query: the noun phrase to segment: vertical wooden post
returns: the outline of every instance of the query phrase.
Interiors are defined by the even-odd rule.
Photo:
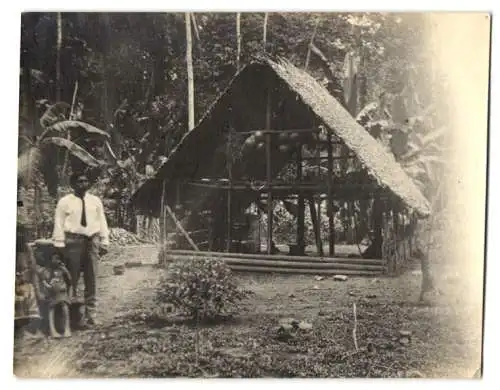
[[[271,184],[272,177],[271,154],[271,134],[267,132],[266,137],[266,179],[268,188],[267,211],[268,220],[267,243],[267,251],[270,255],[272,251],[272,240],[273,236],[272,232],[273,226],[273,204]],[[271,126],[271,91],[269,90],[267,94],[267,100],[265,126],[268,131]]]
[[[175,205],[175,212],[178,212],[181,205],[181,184],[179,180],[176,181],[176,185],[175,192],[176,190]]]
[[[229,188],[227,194],[227,233],[226,252],[230,252],[232,247],[232,149],[231,151],[232,143],[232,130],[230,127],[228,137],[226,153],[227,165],[228,174],[229,182]]]
[[[162,247],[164,246],[166,239],[165,241],[166,228],[165,224],[166,220],[165,209],[166,184],[166,180],[162,180],[162,192],[161,196],[160,213],[160,220],[159,218],[160,226],[160,242]]]
[[[210,213],[207,218],[208,220],[208,249],[209,251],[213,251],[214,249],[214,221],[212,213]]]
[[[327,208],[329,231],[329,256],[335,256],[335,228],[334,223],[333,200],[333,155],[331,135],[329,131],[327,134],[327,142],[328,164],[328,171],[327,184],[328,188],[327,201]]]
[[[311,196],[308,200],[309,207],[315,235],[316,240],[316,244],[319,256],[323,258],[324,255],[321,238],[320,234],[320,230],[317,211],[315,206],[315,202],[313,197]]]
[[[260,253],[262,249],[262,242],[261,244],[262,238],[261,239],[262,233],[261,223],[262,219],[262,214],[260,209],[257,205],[257,209],[258,227],[258,237],[257,248],[258,248],[257,252]]]
[[[394,229],[394,235],[393,233],[394,241],[394,267],[393,271],[395,275],[399,272],[400,264],[400,259],[399,242],[400,238],[399,231],[399,220],[398,216],[399,210],[396,206],[392,208],[392,213]]]
[[[319,201],[315,202],[313,197],[314,204],[313,205],[316,210],[317,208],[317,217],[316,240],[319,254],[322,258],[324,256],[322,240],[321,233],[321,197],[319,196],[318,200]],[[321,155],[320,151],[319,142],[315,142],[315,147],[317,163],[317,181],[319,185],[321,174]],[[318,195],[322,194],[320,191]],[[315,127],[315,124],[312,126]],[[317,202],[317,207],[316,205]]]
[[[298,202],[297,225],[297,244],[299,252],[301,255],[304,253],[305,243],[304,237],[305,227],[304,208],[305,209],[304,197],[301,191],[299,189],[298,198]],[[297,182],[300,185],[302,181],[302,145],[299,145],[297,149],[296,162],[297,168],[297,172],[296,176]]]

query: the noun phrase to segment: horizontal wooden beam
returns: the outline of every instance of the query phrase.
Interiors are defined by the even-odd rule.
[[[303,269],[295,268],[273,267],[264,267],[244,265],[229,265],[230,269],[237,272],[264,273],[272,273],[295,274],[304,274],[327,275],[334,275],[338,274],[356,276],[367,276],[372,277],[377,276],[383,274],[383,271],[375,271],[355,270],[317,269]]]
[[[279,184],[273,183],[270,187],[266,184],[252,186],[248,184],[234,184],[231,186],[228,184],[210,183],[192,182],[188,185],[199,187],[223,190],[245,191],[262,192],[267,192],[271,188],[273,192],[286,191],[297,191],[304,192],[302,191],[327,192],[327,183],[309,184],[304,183],[298,184]],[[378,187],[374,185],[354,184],[339,184],[338,185],[340,192],[345,192],[350,190],[367,191],[377,191]]]
[[[221,259],[229,265],[242,266],[248,266],[269,267],[269,269],[276,267],[281,267],[297,269],[337,270],[353,270],[376,271],[384,271],[384,266],[382,263],[378,264],[366,264],[351,262],[312,262],[273,260],[268,259],[264,260],[249,259],[245,259],[234,257],[222,257]],[[168,252],[167,256],[174,260],[180,257],[189,258],[193,256],[169,254]]]
[[[265,134],[272,133],[276,134],[281,133],[317,133],[321,131],[319,128],[312,128],[310,129],[263,129],[259,130],[241,131],[237,131],[236,134],[251,134],[260,133]]]
[[[322,156],[316,157],[318,156],[314,156],[310,157],[303,157],[302,159],[306,161],[315,160],[319,160],[326,161],[328,160],[328,156]],[[345,160],[347,159],[356,158],[356,155],[352,154],[351,155],[339,156],[332,156],[332,160]]]
[[[168,254],[183,256],[198,256],[220,258],[232,258],[260,260],[286,261],[293,262],[310,262],[322,264],[337,263],[344,263],[374,265],[382,265],[386,263],[381,259],[349,258],[345,257],[334,257],[302,256],[280,255],[258,254],[233,253],[219,252],[200,252],[189,250],[170,250]]]

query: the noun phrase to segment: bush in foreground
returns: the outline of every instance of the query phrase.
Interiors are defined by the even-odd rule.
[[[223,261],[209,258],[191,258],[193,259],[173,262],[167,267],[166,274],[160,281],[157,291],[156,300],[162,305],[172,305],[179,311],[194,319],[205,320],[214,319],[227,314],[234,314],[238,309],[238,303],[247,295],[244,291],[239,289],[234,280],[231,270]]]

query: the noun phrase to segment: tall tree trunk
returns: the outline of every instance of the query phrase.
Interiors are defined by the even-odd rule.
[[[34,39],[33,26],[30,21],[35,18],[27,17],[28,21],[24,27],[23,32],[24,49],[21,55],[21,65],[23,73],[23,79],[22,90],[23,94],[21,100],[22,108],[20,112],[30,124],[29,134],[24,134],[31,137],[37,136],[36,127],[36,111],[35,100],[33,96],[32,77],[31,69],[32,67],[32,57],[31,50],[34,45]]]
[[[264,16],[263,29],[263,50],[264,54],[266,51],[267,37],[267,33],[268,15],[270,15],[266,12]]]
[[[23,69],[23,90],[24,94],[23,103],[24,108],[23,113],[30,125],[29,131],[29,135],[33,137],[40,135],[36,111],[35,99],[33,95],[32,76],[31,72],[33,65],[32,49],[36,44],[34,30],[34,26],[36,25],[37,17],[35,13],[29,13],[25,18],[25,23],[23,26],[23,32],[22,41],[24,48],[21,54],[21,65]],[[41,202],[40,179],[38,169],[33,180],[34,186],[34,194],[33,207],[34,221],[31,221],[35,230],[35,236],[38,236],[41,211]],[[30,236],[25,230],[25,242]],[[25,183],[25,185],[31,187],[31,183]],[[30,163],[32,167],[34,166]]]
[[[195,125],[194,112],[194,77],[193,72],[192,49],[192,45],[191,22],[190,13],[185,13],[186,37],[186,61],[187,65],[188,85],[188,126],[189,130],[193,129]]]
[[[103,55],[102,59],[103,67],[103,83],[102,106],[105,127],[110,133],[113,150],[120,156],[123,148],[123,141],[118,129],[115,127],[113,110],[116,108],[115,99],[113,74],[109,67],[108,59],[111,54],[111,42],[112,34],[109,13],[102,13],[100,16],[100,20],[102,35]]]
[[[308,49],[306,57],[304,69],[307,70],[309,65],[310,59],[311,50],[313,46],[313,44],[317,31],[317,30],[319,23],[319,19],[317,19],[315,25],[312,36],[311,37],[310,42],[308,46]]]
[[[69,159],[69,151],[66,150],[64,158],[63,166],[61,172],[61,184],[65,185],[65,186],[69,184],[69,178],[67,174],[67,170]],[[74,119],[74,113],[76,101],[76,98],[78,90],[78,81],[76,81],[73,93],[72,102],[69,117],[70,121]],[[66,139],[70,140],[71,137],[69,131]],[[57,193],[56,196],[57,198]]]
[[[366,66],[366,56],[365,51],[362,45],[360,45],[360,62],[358,74],[358,81],[357,86],[359,90],[358,95],[358,107],[360,111],[366,106],[367,96],[367,89]],[[359,201],[360,211],[360,222],[358,232],[359,233],[358,240],[362,240],[366,236],[368,232],[368,211],[369,205],[367,199],[363,199]]]
[[[240,27],[241,13],[237,13],[236,16],[236,27],[237,45],[237,49],[236,66],[238,72],[240,68],[241,43],[241,34]]]
[[[61,59],[62,37],[62,16],[61,12],[57,12],[57,42],[56,75],[56,100],[57,102],[61,101],[61,88],[62,84],[61,75]]]
[[[360,56],[359,67],[357,76],[358,80],[357,84],[358,92],[358,104],[359,110],[363,109],[366,105],[367,97],[367,89],[366,54],[361,41],[360,44],[360,52],[359,50]]]

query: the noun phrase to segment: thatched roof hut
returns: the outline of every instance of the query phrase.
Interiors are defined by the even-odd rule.
[[[224,142],[228,131],[227,122],[229,118],[235,133],[256,129],[263,129],[265,118],[267,94],[271,89],[273,103],[271,116],[272,128],[284,129],[291,125],[296,129],[311,127],[312,122],[323,125],[328,131],[348,147],[379,186],[391,192],[408,207],[424,218],[430,214],[429,203],[395,160],[347,111],[334,97],[309,74],[286,61],[274,61],[267,59],[250,64],[237,73],[227,88],[212,105],[195,128],[186,133],[153,178],[145,182],[133,195],[132,202],[137,209],[158,215],[160,208],[160,200],[164,179],[168,182],[182,178],[204,177],[218,175],[224,177],[225,164],[224,153],[219,158],[216,152]],[[247,171],[263,169],[263,159],[254,159],[243,164],[241,169]],[[273,154],[273,172],[277,170],[283,162],[277,149]]]

